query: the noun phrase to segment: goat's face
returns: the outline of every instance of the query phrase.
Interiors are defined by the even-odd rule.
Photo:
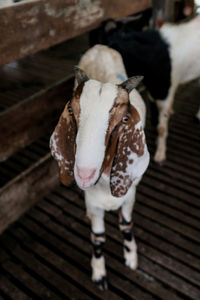
[[[109,83],[102,83],[95,80],[89,80],[81,70],[77,68],[76,75],[78,86],[74,93],[72,100],[68,102],[52,136],[50,144],[52,154],[58,162],[60,167],[60,177],[63,184],[67,185],[71,183],[75,177],[76,182],[81,189],[87,189],[94,185],[98,180],[103,172],[110,176],[110,184],[112,195],[119,197],[125,195],[133,180],[142,175],[148,166],[149,158],[139,114],[135,108],[130,104],[128,94],[132,88],[134,88],[140,80],[138,77],[129,79],[121,85],[116,85]]]

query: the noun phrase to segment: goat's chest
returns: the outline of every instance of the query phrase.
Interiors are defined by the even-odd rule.
[[[113,197],[110,191],[110,186],[109,177],[103,175],[95,186],[85,192],[85,196],[86,204],[87,205],[95,207],[100,208],[107,211],[119,209],[125,201],[129,199],[129,197],[133,197],[133,202],[134,200],[133,194],[134,190],[132,187],[131,187],[125,196],[121,197]]]

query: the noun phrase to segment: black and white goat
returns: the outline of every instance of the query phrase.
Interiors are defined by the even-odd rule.
[[[121,208],[119,215],[119,225],[124,237],[124,254],[126,265],[133,269],[137,268],[137,249],[135,241],[132,235],[132,211],[135,199],[136,186],[139,182],[149,163],[149,155],[143,130],[145,121],[145,106],[142,99],[135,89],[142,78],[137,76],[128,79],[124,67],[120,54],[116,51],[105,46],[97,45],[85,53],[75,71],[76,84],[72,100],[67,103],[53,134],[50,141],[51,153],[58,162],[60,169],[60,177],[62,184],[69,185],[74,179],[80,188],[85,191],[85,196],[87,215],[90,219],[92,228],[91,239],[94,250],[91,262],[92,270],[92,279],[102,289],[107,288],[105,263],[102,248],[105,241],[104,212]]]
[[[124,62],[126,70],[129,76],[140,74],[144,76],[144,82],[151,96],[156,102],[159,111],[157,149],[154,158],[155,161],[161,163],[166,159],[166,142],[168,134],[168,122],[172,111],[175,94],[178,86],[196,78],[200,77],[200,16],[198,16],[186,23],[175,25],[166,24],[162,26],[160,30],[149,30],[142,32],[136,32],[126,33],[113,29],[106,33],[106,27],[113,25],[108,23],[107,25],[100,29],[100,34],[101,40],[98,42],[106,44],[120,52]]]

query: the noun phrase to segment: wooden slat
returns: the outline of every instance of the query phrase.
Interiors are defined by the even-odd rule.
[[[51,295],[48,288],[43,285],[39,280],[37,280],[27,272],[23,269],[23,267],[10,261],[4,263],[2,267],[3,267],[4,271],[6,271],[13,277],[15,281],[19,283],[24,291],[28,293],[30,298],[44,299],[45,298],[51,297]],[[54,295],[52,292],[52,297],[54,297]],[[55,297],[56,300],[59,297]],[[11,273],[10,269],[11,270],[13,271]]]
[[[154,188],[156,189],[163,192],[165,195],[174,195],[175,198],[180,200],[181,201],[194,206],[194,208],[198,208],[200,205],[197,200],[199,197],[199,196],[184,190],[184,187],[183,189],[179,187],[179,184],[176,185],[176,183],[173,184],[173,182],[169,180],[163,181],[161,181],[162,179],[162,175],[160,174],[160,183]],[[150,179],[146,177],[144,179],[145,182],[149,181],[148,182],[147,184],[149,184],[152,186],[154,186],[155,182],[156,182],[159,171],[157,173],[157,177],[154,172],[149,172],[148,174],[150,177]],[[169,190],[168,188],[169,186]]]
[[[188,238],[193,240],[198,243],[200,238],[199,236],[199,232],[197,230],[190,228],[174,219],[169,217],[164,214],[161,215],[160,212],[157,211],[149,207],[147,206],[149,205],[142,205],[138,202],[137,204],[136,202],[136,209],[147,215],[153,220],[154,220],[160,224],[161,224],[167,227],[168,228],[172,229],[176,232],[185,236]]]
[[[185,155],[189,160],[190,155],[191,157],[192,162],[194,159],[198,159],[197,153],[198,155],[199,151],[199,142],[197,141],[193,141],[192,139],[188,140],[185,138],[180,137],[178,134],[174,135],[173,133],[169,136],[167,145],[168,143],[168,148],[173,151],[173,149],[179,150],[180,155],[183,156]],[[152,133],[149,129],[148,137],[151,138],[154,136],[155,138],[155,132],[153,131]],[[183,150],[183,148],[182,147],[184,143],[184,150],[185,151],[180,151]]]
[[[0,9],[0,64],[4,64],[10,61],[18,59],[29,54],[34,53],[71,38],[97,27],[104,19],[120,17],[138,12],[151,6],[151,0],[129,0],[125,1],[121,0],[93,0],[37,0]]]
[[[35,203],[41,199],[44,194],[49,189],[53,188],[57,182],[58,178],[58,168],[56,162],[52,160],[51,155],[47,154],[29,168],[12,180],[6,185],[0,189],[0,234],[7,228],[7,226],[16,220],[27,210]]]
[[[199,270],[200,266],[200,259],[197,258],[168,242],[167,242],[163,239],[161,239],[161,233],[159,236],[157,232],[155,232],[151,233],[147,231],[147,228],[143,229],[138,225],[138,223],[142,224],[142,220],[141,218],[139,219],[137,218],[136,224],[134,228],[135,235],[140,239],[141,239],[152,246],[166,254],[173,257],[178,261],[180,261],[189,266],[193,268],[197,271]]]
[[[192,187],[190,188],[198,188],[198,184],[199,186],[198,180],[196,180],[187,175],[182,172],[181,171],[181,170],[177,168],[172,168],[175,166],[169,162],[168,163],[163,169],[162,166],[160,166],[152,162],[150,162],[150,167],[154,170],[156,170],[160,172],[158,173],[164,174],[170,177],[180,181],[181,182],[185,184],[185,188],[187,188],[188,185]]]
[[[157,236],[162,240],[163,239],[176,247],[180,248],[182,250],[186,251],[186,253],[189,253],[193,258],[195,262],[196,257],[199,265],[199,247],[195,244],[193,242],[189,241],[184,237],[179,234],[178,234],[171,229],[165,227],[161,224],[157,223],[154,219],[152,221],[151,216],[150,216],[144,212],[139,211],[135,210],[134,215],[134,219],[136,223],[139,223],[142,228],[146,231],[156,235]]]
[[[15,299],[26,300],[30,300],[30,297],[27,295],[21,290],[16,286],[17,285],[13,283],[6,277],[8,276],[3,275],[2,269],[0,269],[1,271],[0,288],[0,299]],[[2,293],[2,298],[1,296]]]
[[[173,164],[173,168],[180,170],[185,174],[187,174],[193,178],[197,180],[199,179],[198,160],[198,156],[194,155],[191,154],[191,160],[190,160],[188,155],[176,149],[176,145],[169,145],[169,143],[168,142],[167,153],[167,160],[163,163],[163,167],[170,165],[172,166]],[[152,156],[152,160],[153,160],[153,156],[156,150],[155,143],[152,144],[152,141],[148,143],[148,148]],[[148,141],[150,140],[147,137]]]
[[[139,187],[138,186],[138,191],[148,199],[149,195],[154,198],[158,202],[166,204],[169,207],[171,207],[178,211],[182,212],[186,217],[187,219],[187,216],[192,216],[190,217],[194,218],[194,222],[198,220],[199,220],[199,214],[198,210],[187,203],[185,203],[178,199],[174,198],[172,200],[172,197],[166,194],[155,187],[155,188],[148,184],[147,183],[148,180],[144,180],[145,183],[146,184]],[[199,223],[196,225],[199,226]]]

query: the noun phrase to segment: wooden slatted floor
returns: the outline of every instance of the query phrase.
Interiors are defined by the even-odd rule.
[[[200,92],[196,80],[189,85],[180,88],[177,95],[176,108],[176,114],[171,117],[168,145],[168,159],[164,166],[158,166],[152,160],[148,170],[138,188],[136,205],[134,211],[134,230],[139,252],[139,267],[135,273],[124,266],[122,250],[122,238],[117,225],[117,212],[106,213],[106,227],[107,239],[105,250],[109,284],[109,290],[102,294],[91,281],[90,259],[92,250],[89,237],[90,233],[90,226],[85,214],[84,202],[82,193],[74,186],[68,189],[63,186],[59,186],[6,231],[0,238],[0,299],[12,299],[16,300],[31,299],[134,299],[138,300],[153,299],[179,300],[184,299],[200,299],[200,234],[199,167],[200,163],[199,152],[199,125],[193,122],[193,117],[198,108],[198,101],[200,97]],[[148,115],[146,130],[148,146],[152,156],[155,150],[155,129],[151,124]],[[29,149],[30,160],[48,150],[48,138],[42,140],[34,147]],[[26,154],[22,151],[17,163],[21,165]]]

